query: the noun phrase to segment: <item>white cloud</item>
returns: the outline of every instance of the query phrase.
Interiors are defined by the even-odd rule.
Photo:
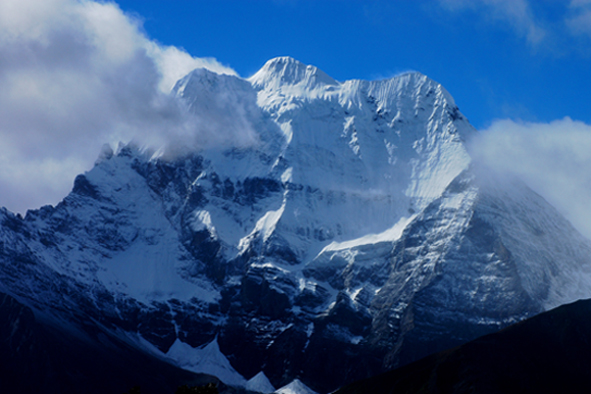
[[[549,123],[532,123],[503,120],[496,121],[473,141],[472,148],[475,157],[494,170],[515,175],[521,178],[533,189],[541,195],[567,217],[574,226],[586,237],[591,238],[591,125],[565,118]]]
[[[161,46],[153,42],[148,42],[148,53],[154,60],[159,69],[163,75],[159,85],[161,91],[167,93],[170,91],[176,82],[190,71],[197,68],[205,68],[219,74],[238,75],[235,71],[223,65],[213,58],[197,58],[193,57],[186,52],[174,46]]]
[[[0,156],[0,205],[19,212],[48,203],[56,203],[68,193],[75,175],[91,168],[104,142],[115,144],[135,138],[147,142],[166,142],[166,135],[192,135],[196,143],[207,140],[194,137],[200,133],[198,120],[187,114],[183,107],[167,95],[175,80],[197,67],[204,67],[219,73],[236,74],[215,60],[194,58],[181,49],[161,46],[147,38],[142,32],[140,22],[123,13],[115,3],[75,0],[1,0],[0,5]]]
[[[527,0],[438,0],[447,10],[458,11],[466,9],[481,10],[486,16],[510,25],[517,33],[524,36],[530,44],[535,45],[541,43],[546,36],[547,32],[542,25],[540,21],[536,19]]]

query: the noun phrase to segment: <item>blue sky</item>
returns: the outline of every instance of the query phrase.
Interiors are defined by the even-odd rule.
[[[443,85],[451,93],[462,112],[481,133],[470,145],[473,158],[494,169],[519,177],[563,213],[584,234],[591,238],[591,80],[591,0],[233,0],[117,0],[0,0],[0,205],[16,212],[60,202],[71,189],[75,176],[91,169],[105,142],[112,146],[133,140],[149,146],[162,147],[174,141],[191,139],[201,149],[200,141],[234,141],[241,136],[208,131],[168,94],[174,82],[196,67],[205,67],[216,72],[251,76],[270,58],[287,55],[316,66],[338,80],[387,78],[409,70],[422,72]]]
[[[268,59],[278,56],[289,55],[305,63],[317,66],[337,80],[385,78],[407,70],[420,71],[439,82],[450,91],[462,111],[476,128],[488,127],[494,119],[509,118],[531,121],[549,121],[567,116],[587,122],[591,121],[591,113],[588,109],[591,80],[589,76],[591,69],[591,28],[577,27],[574,22],[577,17],[586,17],[591,27],[591,3],[550,0],[491,0],[355,1],[256,0],[250,1],[182,1],[118,0],[120,8],[141,18],[147,35],[163,44],[181,47],[194,56],[214,58],[236,70],[242,76],[247,77],[257,71]]]

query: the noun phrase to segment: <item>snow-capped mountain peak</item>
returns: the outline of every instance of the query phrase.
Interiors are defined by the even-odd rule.
[[[310,65],[306,65],[290,57],[278,57],[268,61],[259,71],[252,76],[249,80],[256,89],[278,90],[285,86],[297,86],[303,89],[312,90],[319,87],[336,86],[340,84],[317,67]]]
[[[591,247],[555,210],[527,187],[482,177],[473,165],[465,142],[475,132],[442,85],[417,72],[379,81],[336,81],[318,69],[285,57],[271,60],[249,80],[197,69],[176,83],[174,94],[209,139],[221,138],[231,143],[203,144],[194,150],[191,141],[180,140],[188,149],[185,155],[163,158],[130,146],[104,152],[94,169],[76,179],[72,193],[59,205],[29,212],[24,219],[0,210],[0,283],[2,290],[60,323],[94,322],[126,341],[139,336],[175,364],[191,370],[216,374],[229,384],[251,385],[265,391],[299,379],[316,392],[329,392],[344,383],[417,358],[448,345],[452,346],[577,297],[589,295]],[[308,392],[298,380],[285,390]],[[572,291],[561,289],[568,283],[578,283]]]

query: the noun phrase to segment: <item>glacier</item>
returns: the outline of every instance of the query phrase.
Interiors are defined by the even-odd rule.
[[[392,368],[494,331],[558,305],[591,296],[591,245],[548,203],[520,181],[491,173],[472,158],[467,143],[477,132],[459,110],[450,94],[440,84],[417,72],[377,81],[336,81],[321,70],[286,56],[270,60],[249,79],[197,69],[177,82],[172,93],[209,131],[227,127],[245,137],[232,142],[172,146],[162,149],[126,144],[102,152],[93,169],[76,177],[72,191],[59,205],[26,212],[25,217],[0,210],[0,291],[13,296],[54,326],[94,324],[132,344],[189,370],[212,373],[227,384],[264,390],[300,382],[287,390],[331,391],[346,383]]]

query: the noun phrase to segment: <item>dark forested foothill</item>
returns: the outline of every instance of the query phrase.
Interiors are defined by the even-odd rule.
[[[591,392],[591,299],[563,306],[529,319],[496,333],[485,336],[453,349],[438,353],[406,366],[347,386],[337,391],[336,394],[384,394],[388,393],[405,394],[415,393],[450,394],[479,393],[501,394],[518,393],[522,394],[557,393],[576,393]]]

